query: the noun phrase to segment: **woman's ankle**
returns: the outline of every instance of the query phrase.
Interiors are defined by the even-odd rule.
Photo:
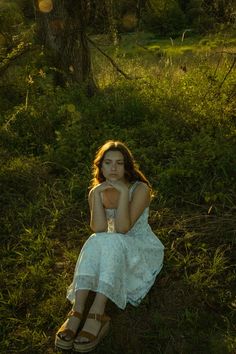
[[[83,306],[79,305],[73,305],[72,310],[72,311],[79,312],[81,314],[83,314],[84,308]]]
[[[89,313],[93,313],[100,314],[100,315],[104,314],[105,308],[105,306],[100,306],[92,305],[89,311]]]

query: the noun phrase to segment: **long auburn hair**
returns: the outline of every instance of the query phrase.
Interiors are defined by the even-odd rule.
[[[101,169],[102,165],[105,155],[108,151],[120,151],[124,158],[125,177],[127,181],[131,183],[137,181],[141,181],[147,184],[150,189],[151,189],[150,183],[145,176],[139,169],[129,148],[123,143],[119,141],[109,140],[98,149],[93,162],[92,171],[92,177],[90,189],[101,183],[105,181],[105,178],[102,173]]]

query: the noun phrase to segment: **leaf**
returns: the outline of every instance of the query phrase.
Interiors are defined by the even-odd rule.
[[[76,111],[76,107],[72,104],[68,104],[67,107],[68,112],[72,113]]]

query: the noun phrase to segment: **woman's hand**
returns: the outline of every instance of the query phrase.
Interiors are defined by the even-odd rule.
[[[121,193],[126,192],[128,192],[128,187],[124,182],[120,181],[107,181],[111,187],[115,189],[119,192]]]
[[[95,186],[91,191],[93,191],[95,193],[99,193],[99,194],[104,191],[108,189],[115,188],[109,183],[111,182],[106,181],[104,182],[103,182]]]

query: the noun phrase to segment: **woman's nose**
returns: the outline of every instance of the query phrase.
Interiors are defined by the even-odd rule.
[[[116,164],[112,164],[112,170],[116,170]]]

